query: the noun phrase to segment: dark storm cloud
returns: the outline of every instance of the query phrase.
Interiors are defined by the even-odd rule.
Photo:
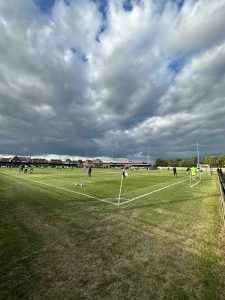
[[[150,147],[152,157],[161,156],[185,156],[194,154],[197,139],[202,146],[201,153],[218,153],[224,151],[224,134],[225,56],[225,4],[223,0],[213,1],[128,1],[125,6],[123,0],[99,1],[84,0],[72,1],[50,1],[46,7],[41,1],[22,0],[18,1],[0,1],[0,153],[41,155],[48,154],[87,156],[110,156],[113,151],[114,156],[146,158],[146,149]]]

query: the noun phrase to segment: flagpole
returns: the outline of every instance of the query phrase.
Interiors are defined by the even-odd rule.
[[[124,179],[123,173],[121,177],[120,191],[119,192],[118,205],[120,205],[121,195],[122,189],[123,177]]]

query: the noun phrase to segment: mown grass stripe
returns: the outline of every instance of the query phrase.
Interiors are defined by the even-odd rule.
[[[117,203],[114,203],[110,201],[103,199],[97,198],[97,197],[82,193],[67,189],[53,185],[41,182],[35,180],[29,179],[25,178],[27,179],[22,178],[22,179],[40,184],[41,185],[49,186],[50,187],[59,189],[65,191],[73,193],[84,196],[88,198],[97,200],[103,202],[109,203],[110,204],[117,205]],[[15,175],[11,175],[14,177],[19,178],[21,179],[21,177]]]

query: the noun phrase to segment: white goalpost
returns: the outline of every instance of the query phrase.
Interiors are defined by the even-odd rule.
[[[190,187],[194,187],[196,185],[201,182],[201,172],[199,168],[193,167],[192,166],[190,173]]]
[[[197,167],[198,168],[200,169],[202,173],[205,173],[210,174],[210,169],[211,169],[209,164],[198,164]]]
[[[199,160],[200,162],[199,155],[199,145],[197,140],[197,167],[193,167],[191,168],[190,177],[190,187],[194,187],[196,185],[201,182],[201,170],[199,166]]]
[[[196,169],[195,167],[191,168],[190,177],[190,187],[192,187],[196,185],[201,182],[202,176],[204,174],[210,175],[210,165],[206,164],[199,164],[198,162]]]

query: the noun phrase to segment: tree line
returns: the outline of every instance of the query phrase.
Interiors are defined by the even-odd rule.
[[[169,167],[167,166],[174,167],[189,167],[196,166],[197,164],[197,157],[195,156],[193,156],[189,159],[180,159],[180,158],[172,160],[167,160],[159,158],[156,159],[155,164],[156,167],[160,166],[165,167]],[[220,155],[222,156],[205,156],[200,162],[200,164],[207,164],[211,166],[212,167],[219,167],[221,168],[225,166],[225,155]]]

